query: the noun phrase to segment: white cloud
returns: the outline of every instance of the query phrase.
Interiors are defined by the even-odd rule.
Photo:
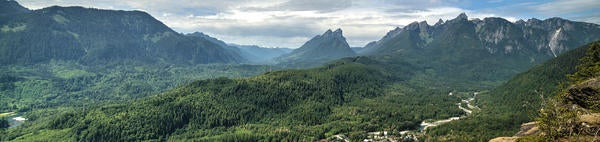
[[[564,14],[568,13],[579,12],[593,9],[597,9],[596,10],[600,9],[600,2],[597,0],[557,0],[555,1],[546,3],[538,5],[532,6],[531,8],[540,12],[544,14],[553,15]]]

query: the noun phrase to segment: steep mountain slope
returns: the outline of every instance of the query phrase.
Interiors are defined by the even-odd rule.
[[[497,138],[493,140],[505,139],[509,140],[530,141],[597,141],[600,134],[600,106],[600,42],[594,42],[588,46],[584,57],[580,58],[580,63],[576,68],[576,72],[569,75],[569,87],[561,89],[560,92],[553,93],[554,97],[544,102],[543,106],[540,110],[535,122],[524,124],[519,132],[512,137]]]
[[[323,34],[314,37],[299,48],[294,50],[290,53],[282,56],[277,59],[284,65],[289,64],[306,64],[319,65],[317,64],[333,60],[356,55],[354,51],[350,48],[343,34],[341,28],[334,31],[328,30]]]
[[[238,48],[215,42],[209,37],[184,36],[172,30],[146,13],[138,11],[123,11],[91,9],[79,7],[51,7],[30,11],[14,1],[0,0],[0,10],[7,13],[0,13],[0,113],[11,112],[28,112],[34,110],[62,107],[77,107],[121,100],[132,100],[156,94],[199,79],[222,77],[244,77],[253,76],[269,70],[279,70],[280,68],[270,66],[231,64],[245,62]]]
[[[3,3],[0,6],[0,18],[1,16],[3,20],[1,22],[6,21],[3,19],[8,18],[4,16],[7,16],[16,15],[30,12],[30,10],[22,6],[15,1],[11,0],[5,1],[7,0],[0,2],[1,3]]]
[[[77,7],[62,7],[55,6],[24,13],[7,19],[1,23],[2,31],[0,31],[0,64],[4,65],[11,64],[26,64],[46,62],[53,60],[72,60],[87,64],[130,61],[146,63],[164,62],[178,64],[225,63],[240,62],[242,59],[239,54],[220,45],[213,43],[206,39],[185,36],[175,32],[148,14],[140,11],[119,11],[92,9]],[[3,10],[16,11],[8,9],[3,5],[16,5],[15,1],[1,1]],[[17,6],[9,6],[12,8]]]
[[[445,125],[439,127],[431,130],[428,134],[432,140],[469,141],[486,141],[492,138],[500,136],[509,136],[515,134],[518,130],[521,124],[532,120],[533,116],[535,116],[544,98],[548,98],[559,91],[568,81],[567,75],[572,74],[576,72],[576,66],[580,63],[579,59],[585,56],[589,45],[586,45],[563,54],[542,64],[538,65],[527,71],[517,75],[506,83],[494,89],[490,92],[479,95],[480,100],[478,104],[483,111],[470,118]]]
[[[527,21],[520,21],[513,23],[501,18],[490,18],[469,20],[464,13],[454,19],[446,21],[441,21],[432,26],[424,22],[414,22],[402,28],[397,28],[391,31],[380,40],[369,44],[359,54],[377,57],[383,60],[401,60],[420,65],[424,68],[434,69],[436,77],[451,79],[456,78],[481,81],[495,81],[507,79],[520,72],[524,71],[534,65],[557,56],[565,52],[593,41],[600,39],[600,26],[595,24],[570,21],[558,18],[554,18],[543,20],[531,19]]]

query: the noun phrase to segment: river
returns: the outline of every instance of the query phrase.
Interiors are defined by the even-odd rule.
[[[457,103],[458,108],[466,113],[465,115],[457,117],[451,117],[447,119],[440,120],[432,122],[427,122],[423,121],[420,126],[422,126],[420,128],[421,132],[424,132],[428,128],[438,126],[443,124],[448,123],[452,121],[459,120],[462,118],[464,118],[469,115],[472,114],[473,110],[478,109],[480,108],[476,106],[471,104],[475,99],[476,95],[477,97],[478,92],[474,92],[472,97],[465,99],[461,100],[461,102]],[[461,105],[466,104],[467,106],[467,108],[465,108]]]

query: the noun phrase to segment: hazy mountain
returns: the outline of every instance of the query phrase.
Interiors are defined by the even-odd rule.
[[[360,51],[365,48],[362,47],[351,47],[352,50],[356,53],[360,52]]]
[[[402,28],[397,28],[391,31],[378,41],[368,44],[359,54],[389,59],[393,61],[402,60],[421,65],[425,68],[435,69],[437,75],[444,77],[462,78],[472,80],[487,80],[506,79],[517,73],[524,71],[530,67],[587,43],[600,39],[600,26],[595,24],[570,21],[558,18],[552,18],[544,20],[531,19],[526,21],[520,21],[513,23],[501,18],[486,18],[482,20],[476,19],[470,20],[464,13],[451,20],[439,22],[432,26],[424,22],[414,22]]]
[[[262,47],[254,45],[244,45],[230,44],[228,45],[233,46],[239,48],[241,52],[241,55],[245,58],[251,63],[258,64],[270,64],[275,63],[275,58],[291,52],[294,49],[286,48],[270,48]]]
[[[186,34],[187,36],[198,37],[205,39],[211,42],[238,52],[244,59],[244,63],[259,64],[270,64],[275,63],[274,58],[278,57],[284,54],[290,53],[293,49],[285,48],[269,48],[261,47],[254,45],[247,45],[229,44],[225,43],[225,42],[200,32],[193,32],[195,33]]]
[[[181,64],[222,63],[240,62],[242,57],[230,48],[211,42],[210,39],[185,36],[174,31],[148,14],[140,11],[125,11],[103,10],[78,7],[64,7],[54,6],[29,12],[13,1],[0,1],[0,11],[21,11],[12,14],[13,18],[3,18],[0,33],[0,64],[26,64],[44,62],[52,60],[74,60],[86,64],[131,61],[146,63],[161,62]]]
[[[343,34],[341,28],[334,31],[328,29],[323,35],[318,35],[314,37],[299,48],[295,49],[290,53],[277,58],[283,64],[317,64],[333,60],[356,55],[356,54],[349,46]]]

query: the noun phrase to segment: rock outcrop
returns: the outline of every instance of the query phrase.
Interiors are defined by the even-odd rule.
[[[512,142],[527,136],[538,137],[556,137],[557,134],[550,134],[545,132],[555,133],[563,133],[568,132],[568,134],[562,136],[558,134],[558,139],[554,139],[557,141],[600,141],[600,114],[600,77],[598,78],[594,78],[572,86],[563,94],[555,105],[555,110],[542,110],[542,115],[551,113],[551,117],[546,118],[542,117],[542,122],[532,122],[523,124],[519,132],[512,137],[500,137],[490,140],[490,142]],[[557,121],[557,124],[545,124],[546,130],[540,127],[540,123],[545,123]],[[547,120],[549,119],[556,119],[554,120]],[[524,140],[528,141],[529,139]]]
[[[522,124],[519,132],[517,132],[514,136],[510,137],[501,137],[495,138],[489,141],[490,142],[513,142],[517,141],[520,137],[532,135],[536,135],[540,134],[540,130],[538,124],[540,123],[538,122],[531,122],[523,124]]]

